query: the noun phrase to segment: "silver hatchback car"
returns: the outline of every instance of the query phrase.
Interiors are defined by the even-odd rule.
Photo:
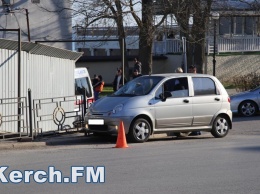
[[[146,142],[152,134],[165,133],[170,133],[179,136],[185,136],[194,131],[202,131],[211,132],[212,135],[217,138],[225,137],[232,127],[232,113],[230,109],[230,99],[224,87],[216,77],[202,74],[155,74],[153,75],[141,76],[127,83],[112,95],[104,97],[98,100],[91,105],[85,116],[85,120],[86,128],[90,131],[98,134],[103,133],[108,133],[112,134],[118,131],[120,122],[123,121],[127,138],[132,142]]]

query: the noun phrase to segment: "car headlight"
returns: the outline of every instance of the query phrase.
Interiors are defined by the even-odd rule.
[[[117,113],[121,111],[122,111],[123,107],[123,104],[118,104],[120,105],[115,106],[112,111],[113,114]]]

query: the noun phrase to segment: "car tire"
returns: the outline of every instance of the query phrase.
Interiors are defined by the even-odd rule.
[[[256,115],[257,110],[257,106],[255,102],[247,100],[248,101],[243,101],[239,106],[239,111],[240,115],[248,117]]]
[[[130,142],[138,143],[142,143],[147,141],[149,139],[151,132],[151,128],[150,124],[146,119],[140,118],[136,120],[131,124],[129,131],[127,135],[127,139],[128,138]]]
[[[219,116],[214,120],[212,128],[211,133],[215,138],[220,138],[224,137],[228,134],[230,127],[230,125],[228,121],[225,117],[221,116]]]

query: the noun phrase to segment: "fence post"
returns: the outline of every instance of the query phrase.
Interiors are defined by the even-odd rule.
[[[84,103],[83,108],[84,109],[83,112],[82,118],[84,121],[84,115],[85,117],[87,107],[86,104],[87,103],[86,96],[86,89],[84,88],[83,102]]]
[[[29,87],[28,92],[28,99],[29,113],[29,123],[30,127],[28,128],[30,128],[30,132],[29,137],[33,137],[32,130],[33,132],[32,127],[32,105],[31,101],[32,103],[31,96],[31,90]]]

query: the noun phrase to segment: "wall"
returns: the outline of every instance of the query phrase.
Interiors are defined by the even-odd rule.
[[[256,72],[260,74],[260,55],[233,55],[231,56],[216,56],[216,77],[223,81],[229,80],[232,76],[236,76],[243,75]],[[213,70],[213,66],[212,61],[213,60],[212,56],[208,56],[207,59],[207,69],[205,73],[207,73],[212,75]]]
[[[31,42],[39,41],[62,40],[71,40],[72,36],[72,26],[71,11],[67,10],[64,10],[58,14],[54,12],[49,12],[45,10],[57,10],[63,7],[70,7],[69,1],[57,0],[40,0],[40,4],[35,4],[30,1],[32,0],[13,0],[10,2],[14,2],[10,7],[12,13],[6,14],[6,7],[3,7],[0,1],[0,28],[7,29],[15,29],[20,28],[22,32],[22,41],[28,41],[28,33],[26,13],[25,9],[28,9],[28,16],[29,26],[30,32]],[[13,40],[17,40],[17,32],[0,32],[0,38],[3,38]],[[72,49],[72,43],[45,43],[58,48],[62,48],[70,50]],[[20,8],[20,11],[15,9]]]
[[[32,92],[32,100],[39,99],[69,96],[75,96],[74,83],[74,75],[75,61],[71,60],[48,56],[31,54],[24,51],[21,52],[21,79],[18,83],[18,62],[17,51],[14,50],[0,49],[0,99],[17,98],[18,94],[18,86],[20,83],[21,89],[21,97],[28,97],[28,89],[30,88]],[[17,104],[8,104],[10,105],[3,104],[7,101],[0,101],[0,121],[3,123],[0,126],[0,133],[4,131],[13,132],[17,132],[17,122],[11,122],[11,120],[17,120],[17,116],[11,117],[7,115],[17,115],[18,109]],[[74,100],[65,104],[52,103],[37,105],[37,114],[42,115],[48,114],[52,114],[54,109],[58,106],[61,106],[65,111],[74,110]],[[58,128],[52,120],[53,116],[50,115],[50,120],[45,122],[39,122],[39,128],[41,128],[43,132],[56,129]],[[72,125],[73,118],[66,119],[65,124]],[[25,103],[20,106],[26,106]]]

